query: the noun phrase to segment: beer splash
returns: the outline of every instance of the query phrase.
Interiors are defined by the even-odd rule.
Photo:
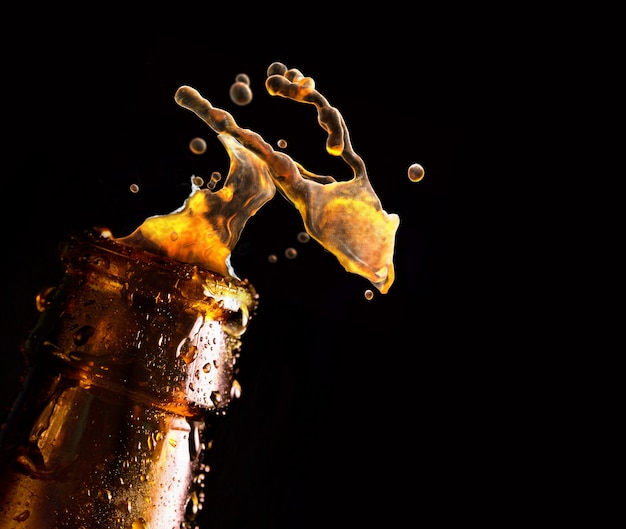
[[[352,169],[353,179],[340,181],[331,176],[318,175],[308,170],[284,153],[275,150],[257,132],[239,127],[234,118],[228,111],[215,107],[195,89],[189,86],[182,86],[176,91],[175,101],[201,118],[217,135],[229,155],[230,167],[223,185],[219,190],[202,189],[192,182],[192,192],[181,207],[169,214],[149,217],[131,234],[117,240],[191,264],[197,264],[222,275],[237,278],[230,262],[231,254],[247,221],[279,191],[300,213],[307,233],[336,257],[345,270],[364,277],[382,293],[387,293],[395,277],[393,259],[396,233],[400,220],[398,215],[385,212],[369,180],[364,162],[353,150],[348,129],[340,112],[316,89],[314,80],[294,68],[288,69],[283,63],[275,62],[268,67],[265,86],[269,94],[316,106],[319,124],[327,133],[326,150],[331,155],[341,157]]]

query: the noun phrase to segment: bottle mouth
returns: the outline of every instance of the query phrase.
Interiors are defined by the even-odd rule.
[[[207,409],[225,409],[239,390],[235,377],[242,336],[257,308],[258,296],[252,285],[246,280],[222,276],[198,266],[174,261],[119,242],[107,236],[108,230],[95,229],[71,234],[59,247],[60,259],[65,268],[61,285],[48,294],[40,320],[27,339],[25,350],[30,359],[54,358],[64,376],[84,387],[116,395],[122,394],[130,399],[185,416],[193,416]]]

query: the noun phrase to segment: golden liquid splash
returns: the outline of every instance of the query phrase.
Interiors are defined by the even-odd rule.
[[[352,149],[348,129],[342,116],[315,87],[315,81],[294,68],[290,69],[277,61],[269,66],[265,85],[269,94],[316,106],[320,126],[328,133],[326,149],[329,154],[341,157],[353,170],[353,179],[338,182],[334,177],[314,174],[284,153],[276,151],[257,132],[239,127],[229,111],[214,107],[195,88],[182,85],[175,94],[175,101],[201,118],[215,133],[226,149],[230,159],[229,173],[218,191],[200,188],[192,183],[192,192],[181,207],[170,214],[149,217],[131,234],[118,240],[186,263],[197,264],[226,276],[237,277],[230,263],[230,256],[247,221],[274,195],[277,188],[300,212],[307,233],[336,257],[345,270],[367,278],[382,294],[387,293],[394,280],[394,266],[393,259],[396,233],[400,220],[398,214],[389,214],[383,208],[369,181],[364,162]]]

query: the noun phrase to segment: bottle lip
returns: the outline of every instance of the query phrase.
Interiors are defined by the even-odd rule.
[[[172,276],[182,282],[200,282],[203,286],[205,296],[213,298],[224,303],[226,307],[234,303],[245,305],[251,315],[256,310],[259,296],[254,287],[248,280],[234,277],[227,277],[198,265],[173,260],[166,256],[146,250],[136,246],[123,243],[115,239],[109,229],[104,227],[94,227],[89,229],[71,232],[59,246],[59,258],[67,270],[72,270],[77,266],[90,266],[97,269],[106,269],[107,273],[124,279],[129,273],[128,262],[132,262],[134,268],[140,267],[143,271],[158,275]]]

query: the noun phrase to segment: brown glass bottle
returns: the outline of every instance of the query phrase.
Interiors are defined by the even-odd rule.
[[[0,433],[0,529],[118,529],[152,529],[191,528],[203,502],[203,456],[208,416],[224,413],[238,389],[234,374],[242,336],[258,300],[253,287],[245,281],[228,279],[197,267],[176,262],[115,241],[100,229],[70,236],[59,250],[65,269],[60,286],[43,293],[36,301],[42,315],[23,344],[28,366],[23,389]]]

